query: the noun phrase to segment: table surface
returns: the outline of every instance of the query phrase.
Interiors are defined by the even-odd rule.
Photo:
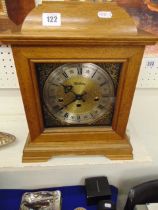
[[[83,207],[88,210],[96,210],[97,208],[95,205],[91,206],[87,206],[86,201],[86,194],[85,187],[83,186],[69,186],[65,187],[53,188],[42,189],[42,190],[47,190],[51,191],[55,190],[59,190],[61,191],[62,199],[62,210],[73,210],[78,207]],[[13,190],[0,190],[0,209],[3,210],[19,210],[20,205],[22,196],[24,192],[30,192],[30,190],[24,190],[18,189],[20,190],[15,190],[11,189]],[[115,205],[116,204],[118,191],[114,186],[111,186],[112,196],[112,201]],[[41,189],[39,189],[37,190],[33,190],[36,191],[40,191]]]

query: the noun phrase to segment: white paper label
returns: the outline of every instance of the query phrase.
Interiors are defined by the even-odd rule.
[[[98,15],[99,18],[103,18],[107,19],[112,18],[112,12],[110,11],[100,11],[99,10]]]
[[[107,208],[111,208],[113,206],[109,203],[105,203],[104,206]]]
[[[43,13],[42,16],[42,22],[43,26],[61,26],[61,13]]]

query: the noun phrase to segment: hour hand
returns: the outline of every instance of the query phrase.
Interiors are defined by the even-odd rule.
[[[73,86],[71,85],[65,85],[61,84],[64,88],[64,93],[68,93],[72,91]]]

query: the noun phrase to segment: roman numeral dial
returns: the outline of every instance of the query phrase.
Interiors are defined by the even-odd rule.
[[[91,63],[74,63],[72,64],[68,64],[62,65],[54,70],[52,72],[48,77],[44,85],[43,92],[43,96],[45,105],[50,114],[62,124],[63,123],[71,124],[76,125],[84,125],[93,123],[102,117],[108,112],[110,111],[111,107],[114,102],[113,98],[114,96],[114,90],[113,83],[108,73],[98,65]]]

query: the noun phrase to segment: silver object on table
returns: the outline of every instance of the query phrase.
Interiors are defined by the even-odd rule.
[[[0,132],[0,147],[3,146],[13,143],[15,141],[16,137],[10,134],[2,132]]]
[[[39,191],[37,192],[28,192],[24,193],[23,197],[22,198],[21,207],[20,205],[20,210],[61,210],[61,192],[59,191]]]

